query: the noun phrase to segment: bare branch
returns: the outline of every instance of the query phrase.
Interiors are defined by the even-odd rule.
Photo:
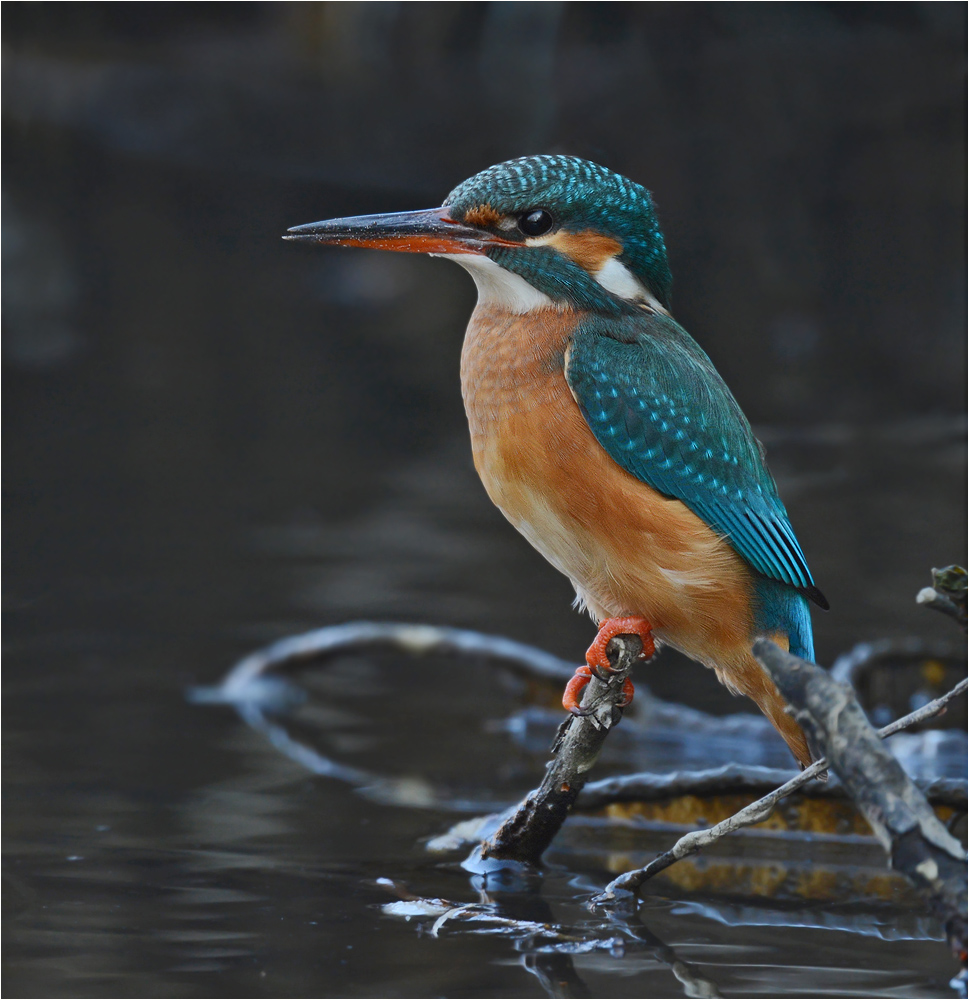
[[[964,956],[966,949],[967,894],[965,877],[966,855],[959,842],[944,827],[925,798],[892,755],[882,745],[859,704],[852,688],[833,679],[826,671],[783,650],[768,640],[760,639],[754,644],[754,654],[767,670],[784,699],[792,706],[797,721],[825,752],[830,765],[888,853],[892,869],[902,872],[929,901],[934,912],[944,921],[953,953]]]
[[[465,869],[480,872],[494,871],[507,862],[538,866],[542,855],[564,822],[602,748],[609,730],[621,720],[622,710],[619,706],[624,682],[642,653],[642,641],[637,635],[620,635],[610,641],[606,651],[615,672],[605,682],[594,676],[586,688],[580,707],[587,713],[582,716],[571,716],[561,727],[552,748],[553,759],[549,762],[545,776],[539,788],[530,793],[490,839],[477,846],[464,864]]]

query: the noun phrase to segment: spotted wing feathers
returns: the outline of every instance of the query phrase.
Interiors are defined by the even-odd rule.
[[[824,607],[828,604],[817,588],[747,420],[708,358],[680,327],[664,317],[655,316],[638,322],[639,329],[602,330],[589,323],[576,331],[567,364],[566,378],[595,437],[619,465],[663,495],[682,501],[705,522],[724,535],[737,552],[759,573],[794,587]]]

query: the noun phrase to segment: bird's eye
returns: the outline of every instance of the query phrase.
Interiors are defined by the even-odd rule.
[[[554,220],[550,213],[543,209],[533,209],[522,214],[518,220],[518,226],[522,233],[528,236],[540,236],[550,231],[554,224]]]

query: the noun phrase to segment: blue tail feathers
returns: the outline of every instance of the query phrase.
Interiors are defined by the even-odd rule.
[[[756,583],[755,627],[759,633],[781,632],[788,635],[791,653],[810,662],[814,662],[813,634],[808,600],[789,585],[761,576]]]

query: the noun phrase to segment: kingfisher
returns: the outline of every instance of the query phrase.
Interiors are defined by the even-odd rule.
[[[751,697],[779,732],[803,769],[813,758],[805,737],[750,647],[764,635],[805,660],[814,660],[809,600],[827,610],[828,603],[815,583],[750,424],[709,358],[670,313],[671,273],[651,194],[644,187],[604,167],[571,155],[537,155],[510,160],[485,169],[456,187],[439,208],[337,219],[292,227],[285,240],[430,254],[453,260],[472,274],[479,295],[467,329],[461,356],[461,382],[475,465],[490,499],[541,554],[572,581],[577,602],[598,624],[598,634],[562,699],[565,708],[579,715],[582,689],[593,674],[606,679],[611,669],[605,648],[614,635],[640,635],[645,659],[664,643],[713,670],[730,691]],[[632,700],[632,685],[627,682],[622,702]]]

